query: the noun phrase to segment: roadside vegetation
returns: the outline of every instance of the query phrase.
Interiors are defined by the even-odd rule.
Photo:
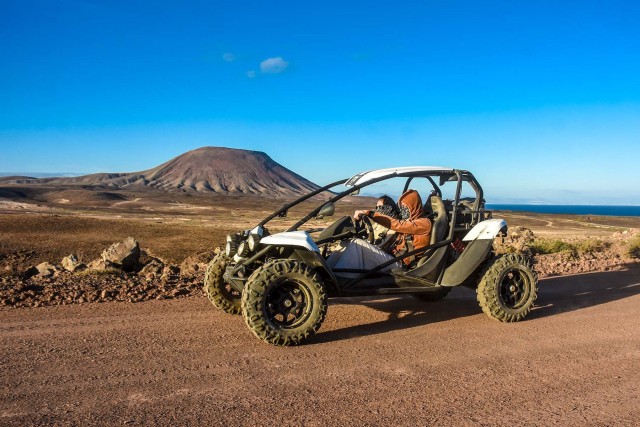
[[[530,245],[531,253],[538,255],[558,253],[568,253],[574,255],[591,254],[603,251],[609,248],[611,244],[598,239],[587,239],[576,242],[569,242],[559,239],[535,239]],[[640,241],[639,243],[639,251],[640,249]]]
[[[640,258],[640,233],[633,238],[631,240],[627,249],[627,255],[631,257],[636,259]]]

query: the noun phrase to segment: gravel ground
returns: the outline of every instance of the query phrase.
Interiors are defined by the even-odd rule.
[[[276,348],[260,342],[248,331],[241,318],[216,311],[203,296],[132,304],[121,302],[92,303],[33,308],[0,308],[0,424],[9,426],[42,425],[343,425],[527,425],[636,425],[640,416],[640,268],[542,279],[537,305],[526,322],[503,324],[490,320],[480,311],[472,291],[457,288],[444,300],[429,304],[407,297],[332,300],[324,326],[309,344],[295,348]]]

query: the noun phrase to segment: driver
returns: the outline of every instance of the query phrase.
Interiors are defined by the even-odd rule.
[[[394,242],[396,237],[394,231],[380,224],[373,222],[374,242],[375,245],[384,250],[388,249]],[[377,199],[375,211],[385,215],[396,219],[400,218],[400,212],[398,207],[394,200],[389,195],[384,195]]]
[[[422,212],[422,201],[417,191],[409,190],[400,197],[398,204],[400,209],[401,219],[399,220],[376,211],[359,210],[354,213],[354,219],[360,219],[361,216],[366,215],[376,223],[396,232],[398,236],[392,249],[391,254],[361,239],[352,239],[343,250],[332,253],[327,260],[327,264],[333,269],[360,269],[369,270],[400,255],[406,251],[410,251],[424,247],[430,244],[431,222],[426,218],[421,218]],[[358,273],[336,272],[336,275],[344,277],[356,277]],[[400,263],[396,262],[380,271],[384,271],[400,267]],[[414,257],[404,259],[405,264],[410,265]]]

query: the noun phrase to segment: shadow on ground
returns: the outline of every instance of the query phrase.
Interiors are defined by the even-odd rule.
[[[536,306],[528,318],[535,319],[595,306],[607,303],[640,294],[640,268],[634,266],[626,270],[620,271],[600,272],[548,278],[541,281],[539,295]]]
[[[314,336],[311,343],[329,342],[389,332],[395,330],[406,329],[456,318],[478,314],[480,310],[475,300],[475,293],[469,289],[456,289],[446,299],[435,302],[423,302],[411,296],[404,296],[391,299],[351,298],[346,301],[338,301],[342,304],[364,305],[378,311],[387,313],[387,319],[366,324],[362,324],[320,333]]]
[[[310,344],[335,341],[378,334],[430,324],[483,313],[476,300],[474,291],[464,288],[456,288],[444,299],[437,302],[427,303],[410,296],[405,296],[394,298],[348,298],[336,300],[336,304],[346,304],[363,305],[378,311],[387,313],[387,319],[320,333],[313,337]],[[634,267],[623,271],[599,272],[576,275],[547,278],[540,281],[538,299],[534,308],[526,320],[533,320],[595,306],[640,294],[640,268]]]

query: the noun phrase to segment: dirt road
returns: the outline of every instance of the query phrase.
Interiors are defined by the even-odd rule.
[[[494,322],[481,313],[471,290],[455,289],[445,300],[427,305],[409,297],[386,299],[353,299],[332,301],[324,326],[309,344],[298,348],[275,348],[256,340],[239,317],[217,312],[205,298],[139,303],[88,304],[45,308],[0,310],[0,382],[1,388],[0,425],[321,425],[638,425],[640,413],[640,269],[557,278],[542,280],[538,305],[527,322],[509,325]]]

